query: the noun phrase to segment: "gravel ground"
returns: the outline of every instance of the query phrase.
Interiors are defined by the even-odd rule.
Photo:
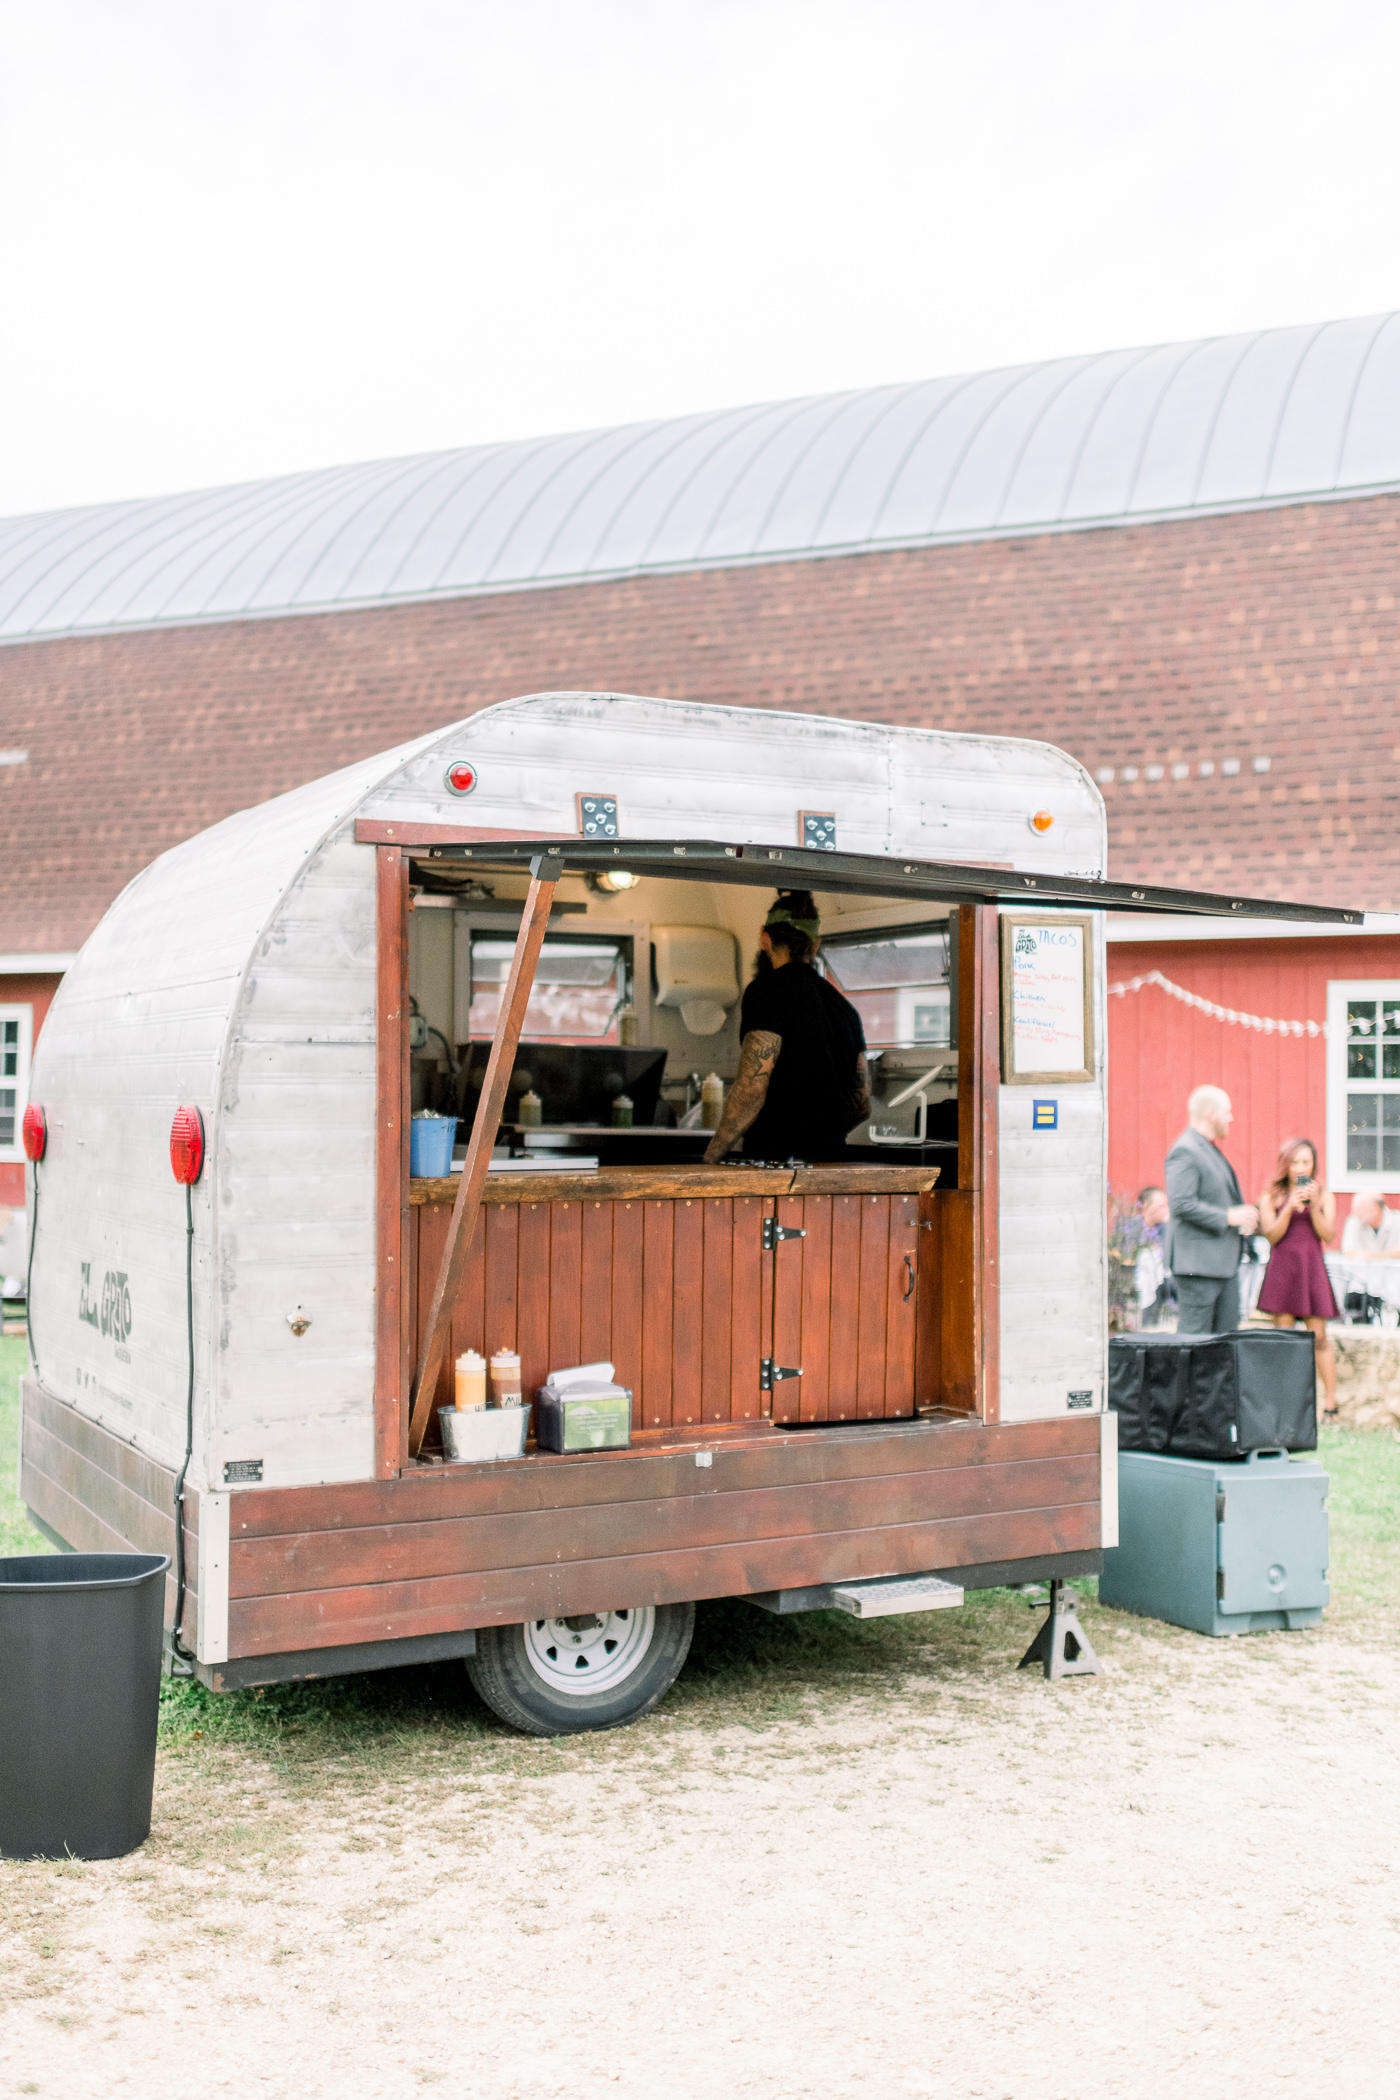
[[[953,1611],[863,1625],[826,1613],[779,1621],[739,1604],[703,1607],[689,1666],[660,1711],[631,1730],[541,1744],[499,1728],[453,1666],[217,1698],[188,1683],[166,1688],[152,1839],[128,1860],[0,1865],[0,2091],[87,2100],[410,2095],[429,2085],[476,2100],[657,2100],[915,2095],[941,2100],[1097,2100],[1106,2095],[1397,2100],[1400,2030],[1400,1442],[1330,1431],[1334,1604],[1317,1630],[1218,1642],[1085,1604],[1103,1675],[1051,1684],[1014,1666],[1036,1622],[1020,1599],[998,1592]],[[0,1536],[11,1551],[34,1549],[21,1510],[0,1480]]]
[[[528,1745],[495,1730],[453,1680],[439,1682],[433,1725],[393,1723],[345,1745],[311,1725],[212,1740],[189,1715],[162,1756],[153,1840],[125,1862],[3,1867],[9,1996],[0,2048],[0,2092],[183,2099],[211,2092],[399,2096],[439,2083],[447,2094],[676,2096],[897,2094],[1030,2100],[1179,2091],[1199,2095],[1396,2095],[1400,1832],[1395,1814],[1399,1660],[1394,1621],[1213,1643],[1099,1610],[1088,1616],[1107,1666],[1102,1678],[1051,1683],[1009,1667],[1030,1614],[1003,1600],[977,1608],[971,1642],[923,1619],[863,1675],[810,1634],[796,1670],[745,1690],[699,1660],[697,1690],[640,1727],[603,1738]],[[726,1607],[715,1653],[743,1642]],[[751,1652],[740,1674],[773,1675]],[[768,1649],[792,1627],[760,1629]]]

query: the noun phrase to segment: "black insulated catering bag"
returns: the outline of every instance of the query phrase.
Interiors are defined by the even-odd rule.
[[[1177,1421],[1185,1415],[1190,1337],[1137,1333],[1112,1337],[1109,1349],[1108,1407],[1118,1416],[1118,1449],[1162,1453],[1172,1448],[1170,1440]]]
[[[1248,1329],[1213,1335],[1138,1335],[1115,1337],[1110,1344],[1109,1404],[1119,1414],[1119,1448],[1212,1460],[1238,1458],[1260,1449],[1314,1450],[1317,1444],[1314,1342],[1308,1329]]]

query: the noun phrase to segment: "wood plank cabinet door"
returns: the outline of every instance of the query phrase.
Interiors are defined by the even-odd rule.
[[[778,1238],[773,1250],[772,1419],[778,1423],[904,1418],[915,1412],[915,1321],[919,1248],[917,1195],[854,1194],[777,1198],[774,1208],[777,1228],[802,1237]],[[800,1371],[802,1376],[782,1377],[783,1370]]]
[[[450,1339],[433,1404],[452,1404],[452,1359],[463,1350],[519,1349],[524,1391],[532,1394],[552,1369],[581,1362],[612,1360],[619,1381],[634,1391],[633,1427],[648,1430],[758,1421],[768,1410],[761,1377],[771,1314],[762,1224],[771,1200],[763,1197],[616,1200],[586,1198],[484,1205],[452,1312]],[[416,1208],[417,1347],[447,1229],[447,1206],[426,1205]]]

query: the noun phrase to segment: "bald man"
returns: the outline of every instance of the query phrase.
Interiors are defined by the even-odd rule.
[[[1244,1238],[1253,1234],[1258,1226],[1257,1206],[1243,1202],[1236,1174],[1220,1148],[1234,1119],[1229,1096],[1219,1087],[1205,1084],[1194,1089],[1188,1100],[1188,1126],[1167,1155],[1165,1179],[1171,1218],[1168,1230],[1167,1264],[1177,1281],[1179,1301],[1178,1332],[1186,1334],[1222,1333],[1238,1328],[1240,1311],[1238,1277]]]

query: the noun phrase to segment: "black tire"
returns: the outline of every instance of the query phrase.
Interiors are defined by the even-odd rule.
[[[696,1620],[694,1604],[682,1603],[477,1630],[476,1652],[465,1664],[478,1695],[502,1720],[525,1734],[548,1736],[625,1726],[653,1709],[673,1684],[688,1654]]]

